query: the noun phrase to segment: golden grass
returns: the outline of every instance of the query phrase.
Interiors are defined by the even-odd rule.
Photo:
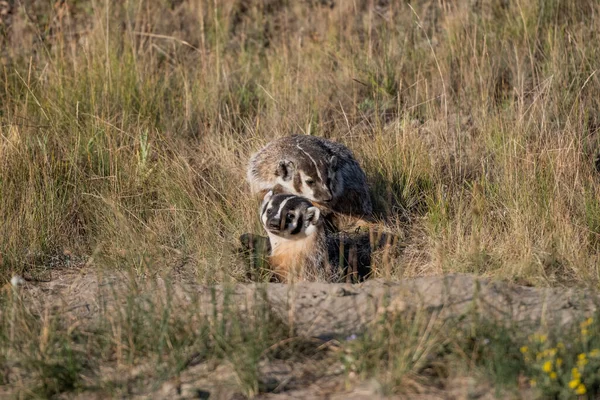
[[[600,7],[593,1],[523,0],[512,2],[413,2],[412,6],[395,2],[349,1],[257,2],[233,1],[93,1],[16,3],[2,26],[0,76],[0,268],[3,277],[49,263],[48,259],[66,251],[82,256],[101,267],[133,268],[138,274],[152,273],[182,265],[201,282],[245,280],[246,272],[234,253],[240,233],[261,231],[254,201],[250,199],[243,172],[249,155],[272,138],[295,132],[336,138],[351,147],[365,168],[377,207],[386,215],[388,228],[404,238],[406,249],[386,266],[392,278],[454,272],[467,272],[542,285],[598,284],[600,217],[598,173],[594,170],[600,101],[597,69]]]

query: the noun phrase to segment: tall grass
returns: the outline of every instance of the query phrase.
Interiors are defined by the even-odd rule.
[[[252,199],[243,178],[248,155],[273,138],[294,133],[320,135],[338,140],[352,148],[366,170],[378,210],[385,216],[387,227],[404,238],[405,250],[390,263],[394,278],[461,271],[545,285],[598,283],[599,184],[593,161],[598,142],[599,80],[595,63],[598,58],[599,6],[595,1],[437,2],[328,2],[158,1],[129,1],[17,2],[2,33],[0,104],[0,260],[2,275],[29,270],[64,252],[93,258],[93,264],[114,267],[134,266],[138,274],[151,273],[183,265],[201,282],[245,280],[246,272],[233,251],[240,233],[261,231]]]

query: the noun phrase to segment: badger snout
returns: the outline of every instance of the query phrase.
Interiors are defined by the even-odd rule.
[[[320,201],[325,203],[329,202],[333,200],[333,196],[331,192],[328,190],[326,191],[322,191],[319,197]]]
[[[314,197],[317,201],[326,203],[332,201],[333,197],[332,193],[328,188],[324,187],[322,187],[317,190]]]
[[[279,219],[271,219],[267,222],[267,226],[270,230],[274,230],[279,231],[281,228],[281,220]]]

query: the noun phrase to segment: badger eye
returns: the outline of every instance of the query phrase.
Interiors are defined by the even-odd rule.
[[[272,209],[267,209],[266,214],[268,216],[270,216],[272,212]]]
[[[305,183],[309,186],[313,186],[315,183],[315,181],[311,179],[307,179],[306,181],[305,179]]]
[[[286,217],[288,221],[293,221],[293,220],[295,216],[294,214],[290,213],[288,213]]]

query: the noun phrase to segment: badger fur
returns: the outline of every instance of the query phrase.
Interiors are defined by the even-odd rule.
[[[267,259],[276,280],[283,282],[291,282],[301,280],[336,281],[345,276],[352,275],[356,280],[365,276],[370,264],[370,246],[368,237],[360,243],[351,242],[348,235],[342,234],[327,234],[324,225],[324,221],[319,208],[315,207],[308,199],[296,195],[281,193],[282,188],[277,185],[274,190],[269,191],[265,196],[260,211],[261,221],[269,237],[270,249]]]
[[[273,140],[252,156],[247,169],[247,178],[253,193],[264,194],[276,185],[281,185],[286,192],[302,196],[316,204],[325,215],[333,212],[369,220],[372,214],[372,205],[365,174],[349,149],[343,145],[323,138],[305,135],[294,135]]]

